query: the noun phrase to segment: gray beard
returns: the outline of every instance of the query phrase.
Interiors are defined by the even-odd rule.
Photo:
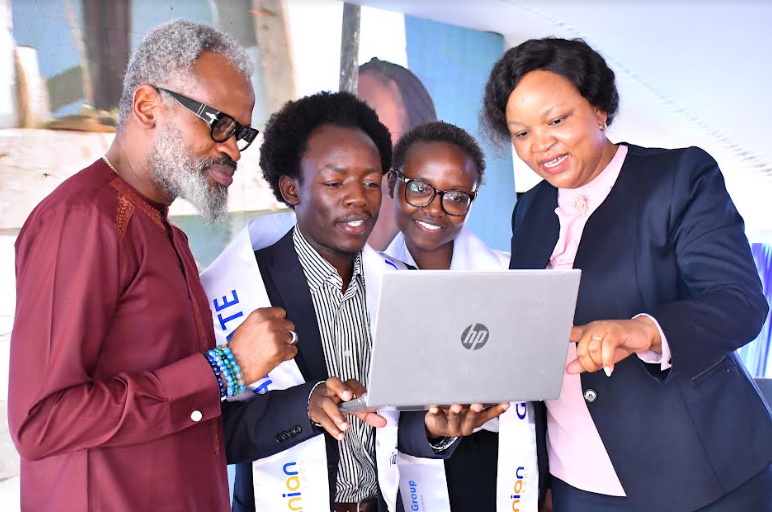
[[[173,199],[180,197],[191,203],[196,210],[208,224],[222,223],[228,218],[228,188],[221,184],[210,185],[204,175],[206,168],[221,159],[207,158],[197,162],[192,158],[190,149],[184,145],[181,131],[174,127],[168,127],[159,137],[150,154],[148,163],[152,178],[163,191]]]

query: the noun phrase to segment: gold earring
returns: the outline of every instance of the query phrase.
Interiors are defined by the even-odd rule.
[[[607,123],[605,121],[601,124],[599,124],[599,127],[601,131],[605,132],[607,128]]]

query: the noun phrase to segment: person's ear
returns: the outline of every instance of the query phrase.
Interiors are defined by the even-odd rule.
[[[388,191],[389,195],[393,200],[394,196],[394,193],[396,185],[397,178],[396,177],[396,173],[393,169],[387,173],[388,179]]]
[[[298,179],[286,175],[282,175],[279,180],[279,186],[281,194],[285,202],[293,208],[300,203],[298,189]]]
[[[604,111],[599,109],[596,109],[596,117],[598,121],[598,125],[601,131],[606,131],[607,127],[607,122],[608,116],[607,112]]]
[[[159,112],[162,106],[160,92],[150,85],[141,85],[134,93],[132,107],[132,115],[140,124],[146,128],[154,128],[157,122]]]

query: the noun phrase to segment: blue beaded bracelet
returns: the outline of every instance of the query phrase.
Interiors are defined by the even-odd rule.
[[[232,379],[227,368],[223,362],[220,354],[215,350],[211,350],[207,352],[207,359],[214,373],[217,378],[222,400],[230,396],[234,395],[232,384],[229,388],[228,381]]]
[[[205,353],[205,356],[216,378],[220,392],[221,401],[227,398],[227,390],[225,386],[225,382],[220,368],[218,362],[219,356],[214,350],[210,350]]]
[[[246,389],[246,385],[241,368],[236,361],[235,357],[229,347],[226,344],[225,346],[221,346],[216,349],[221,355],[223,361],[227,367],[233,380],[234,385],[236,388],[236,395],[242,392]]]
[[[237,363],[233,354],[229,347],[225,346],[220,346],[206,352],[205,356],[216,377],[220,391],[221,399],[225,399],[229,396],[233,397],[244,391],[246,387],[241,368]]]

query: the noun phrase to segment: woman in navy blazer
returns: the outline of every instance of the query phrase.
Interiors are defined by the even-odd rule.
[[[583,464],[601,467],[596,460],[576,460],[583,447],[571,445],[571,428],[581,429],[579,422],[557,431],[553,408],[567,403],[542,405],[537,418],[541,454],[551,453],[553,468],[570,468],[551,480],[554,512],[616,511],[703,512],[772,512],[772,415],[734,351],[756,337],[768,312],[741,218],[727,193],[717,164],[703,149],[652,149],[609,142],[604,131],[617,112],[619,102],[614,75],[602,57],[581,40],[548,39],[530,40],[508,51],[493,68],[486,89],[483,118],[491,133],[512,142],[520,158],[545,179],[519,200],[513,214],[512,269],[557,267],[554,257],[573,240],[573,267],[583,271],[571,342],[576,343],[576,358],[567,364],[566,380],[580,373],[575,395],[564,392],[559,401],[572,403],[599,440],[597,455],[621,492],[604,494],[607,482],[593,481],[593,474],[577,475]],[[586,213],[583,228],[577,230],[558,215],[561,195],[589,189],[598,177],[611,185],[602,191],[599,205],[577,204]],[[645,357],[664,353],[667,361],[651,365]],[[582,485],[573,485],[566,476],[581,476]],[[544,463],[541,478],[547,478],[549,463]]]

